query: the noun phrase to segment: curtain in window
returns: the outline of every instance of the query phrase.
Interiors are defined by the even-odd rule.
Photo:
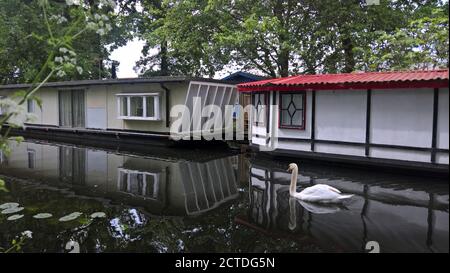
[[[130,115],[133,116],[138,117],[142,117],[143,115],[143,97],[130,97]]]
[[[127,99],[129,98],[125,97],[120,97],[120,102],[121,106],[120,115],[123,116],[128,116],[128,106]]]
[[[83,127],[85,126],[85,122],[84,95],[84,90],[72,90],[72,103],[73,117],[72,126],[75,127]]]
[[[60,126],[68,127],[72,127],[72,98],[71,100],[72,95],[70,91],[62,90],[60,91],[59,92],[59,112]]]
[[[147,96],[149,97],[146,97],[146,108],[147,112],[146,117],[154,117],[155,115],[154,107],[155,101],[154,103],[155,98],[151,96]]]
[[[67,127],[85,127],[85,109],[84,94],[84,90],[60,90],[59,93],[59,108],[60,126]]]

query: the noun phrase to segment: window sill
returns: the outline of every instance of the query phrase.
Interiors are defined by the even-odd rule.
[[[118,117],[118,119],[125,120],[134,120],[151,121],[161,121],[161,119],[160,118],[150,117],[128,117],[120,116],[122,117]]]

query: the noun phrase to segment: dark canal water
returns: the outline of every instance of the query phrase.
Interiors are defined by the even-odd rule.
[[[176,149],[157,148],[146,155],[120,151],[87,148],[28,140],[13,148],[12,153],[7,157],[1,154],[0,175],[5,181],[8,192],[0,192],[0,205],[13,202],[25,209],[17,212],[0,214],[0,247],[7,248],[15,237],[27,230],[32,231],[32,238],[25,241],[21,252],[68,252],[68,242],[76,242],[81,252],[365,252],[366,242],[375,241],[379,244],[381,252],[449,252],[449,185],[446,179],[408,176],[327,166],[299,164],[299,189],[318,183],[328,184],[355,196],[342,206],[321,206],[301,203],[288,197],[290,175],[286,172],[288,161],[273,161],[244,154],[233,154],[224,150]],[[49,213],[52,217],[39,219],[32,217],[40,213]],[[24,215],[19,219],[11,220],[11,215]],[[90,217],[95,211],[99,217]],[[75,212],[72,217],[61,218]]]

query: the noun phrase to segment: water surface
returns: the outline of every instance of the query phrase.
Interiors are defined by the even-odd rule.
[[[288,188],[291,176],[285,170],[289,162],[281,160],[270,160],[244,154],[237,155],[222,149],[173,149],[160,148],[140,154],[29,140],[17,146],[13,145],[11,156],[1,156],[0,174],[6,182],[8,192],[0,192],[0,203],[17,202],[26,209],[20,212],[25,217],[12,221],[6,219],[13,214],[0,214],[0,247],[9,246],[12,239],[25,230],[33,231],[33,238],[26,241],[22,252],[68,252],[66,246],[69,241],[78,242],[81,252],[364,252],[367,242],[376,241],[383,252],[449,252],[449,199],[448,182],[444,179],[410,176],[319,165],[300,164],[299,189],[318,183],[326,183],[355,196],[342,206],[319,206],[300,202],[289,197]],[[57,219],[74,212],[81,212],[82,216],[70,221],[62,222]],[[53,217],[45,219],[32,218],[38,213],[51,213]],[[104,212],[106,217],[93,219],[89,216],[95,212]]]

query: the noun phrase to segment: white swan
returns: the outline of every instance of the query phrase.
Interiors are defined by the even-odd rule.
[[[350,198],[354,195],[342,195],[340,191],[337,189],[328,185],[323,184],[319,184],[306,188],[300,192],[296,191],[298,172],[298,166],[294,163],[290,163],[287,171],[292,171],[290,189],[289,187],[289,192],[292,197],[299,199],[303,201],[311,202],[328,203],[339,203],[346,199]]]

